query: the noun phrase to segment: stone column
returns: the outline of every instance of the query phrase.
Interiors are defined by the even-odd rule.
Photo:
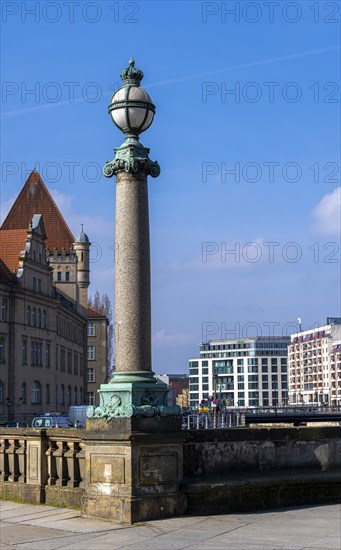
[[[116,175],[116,218],[115,241],[115,333],[116,355],[116,372],[135,373],[145,371],[149,373],[152,369],[151,364],[151,307],[149,222],[147,177],[144,172],[132,173],[121,171]]]

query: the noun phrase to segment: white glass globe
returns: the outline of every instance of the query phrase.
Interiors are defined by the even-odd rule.
[[[155,107],[148,93],[142,87],[133,85],[126,85],[113,94],[109,108],[109,112],[113,121],[120,130],[125,133],[131,132],[135,134],[139,134],[149,128],[153,120],[155,111]]]

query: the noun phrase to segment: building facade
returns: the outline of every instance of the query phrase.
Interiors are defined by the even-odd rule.
[[[213,340],[200,344],[200,357],[189,360],[189,389],[190,407],[196,407],[209,399],[215,399],[221,408],[228,406],[238,407],[269,406],[285,405],[288,401],[287,348],[291,337],[279,337],[253,337],[242,339],[231,338],[219,340]]]
[[[301,332],[292,335],[288,350],[289,356],[289,401],[294,404],[318,404],[341,405],[341,318],[327,318],[327,325]]]
[[[21,420],[29,423],[35,415],[44,412],[67,412],[69,406],[84,403],[86,388],[87,347],[86,318],[87,290],[89,283],[89,240],[82,230],[75,239],[39,175],[35,170],[29,177],[0,229],[0,305],[1,309],[0,334],[0,421]]]
[[[87,325],[87,358],[88,362],[87,371],[87,403],[90,405],[99,405],[99,397],[98,390],[101,384],[106,382],[108,370],[107,360],[108,348],[108,328],[109,324],[108,317],[92,308],[87,308],[87,315],[88,320]]]
[[[189,378],[187,374],[164,374],[162,375],[156,375],[157,379],[167,384],[169,388],[169,395],[168,393],[169,400],[169,404],[173,405],[177,404],[181,406],[178,401],[180,397],[180,401],[184,401],[186,393],[188,393],[189,385]]]

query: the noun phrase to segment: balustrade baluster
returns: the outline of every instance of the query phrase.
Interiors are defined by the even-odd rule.
[[[77,445],[77,451],[76,460],[78,461],[79,473],[79,481],[78,486],[82,487],[85,483],[85,447],[84,443],[80,441]]]
[[[13,439],[8,439],[8,445],[6,449],[5,453],[7,456],[7,463],[8,469],[7,480],[12,482],[15,481],[14,476],[14,443],[15,443]]]
[[[16,452],[18,459],[18,480],[21,484],[26,482],[26,441],[25,439],[21,439],[19,440],[18,441],[18,446]]]
[[[51,440],[49,440],[49,446],[45,454],[47,457],[48,473],[48,477],[47,484],[50,485],[55,485],[58,477],[57,474],[56,462],[56,458],[53,453],[57,450],[57,446],[55,441]]]
[[[56,470],[57,474],[56,485],[59,486],[66,486],[69,479],[67,471],[67,461],[65,457],[65,453],[67,452],[68,448],[66,442],[60,441],[56,441],[57,447],[53,452],[53,456],[56,461]]]
[[[77,452],[75,448],[75,442],[69,442],[68,440],[67,444],[68,450],[65,452],[64,457],[66,459],[67,467],[68,478],[67,482],[67,486],[73,487],[77,487],[79,479],[78,462],[76,459]]]

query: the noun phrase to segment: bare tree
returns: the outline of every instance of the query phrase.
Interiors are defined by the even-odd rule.
[[[113,310],[110,298],[106,293],[101,295],[97,289],[93,298],[90,296],[88,300],[88,307],[92,308],[101,313],[106,315],[109,323],[108,327],[107,336],[108,345],[107,362],[107,372],[112,371],[113,365],[113,338],[114,334],[113,317]]]

